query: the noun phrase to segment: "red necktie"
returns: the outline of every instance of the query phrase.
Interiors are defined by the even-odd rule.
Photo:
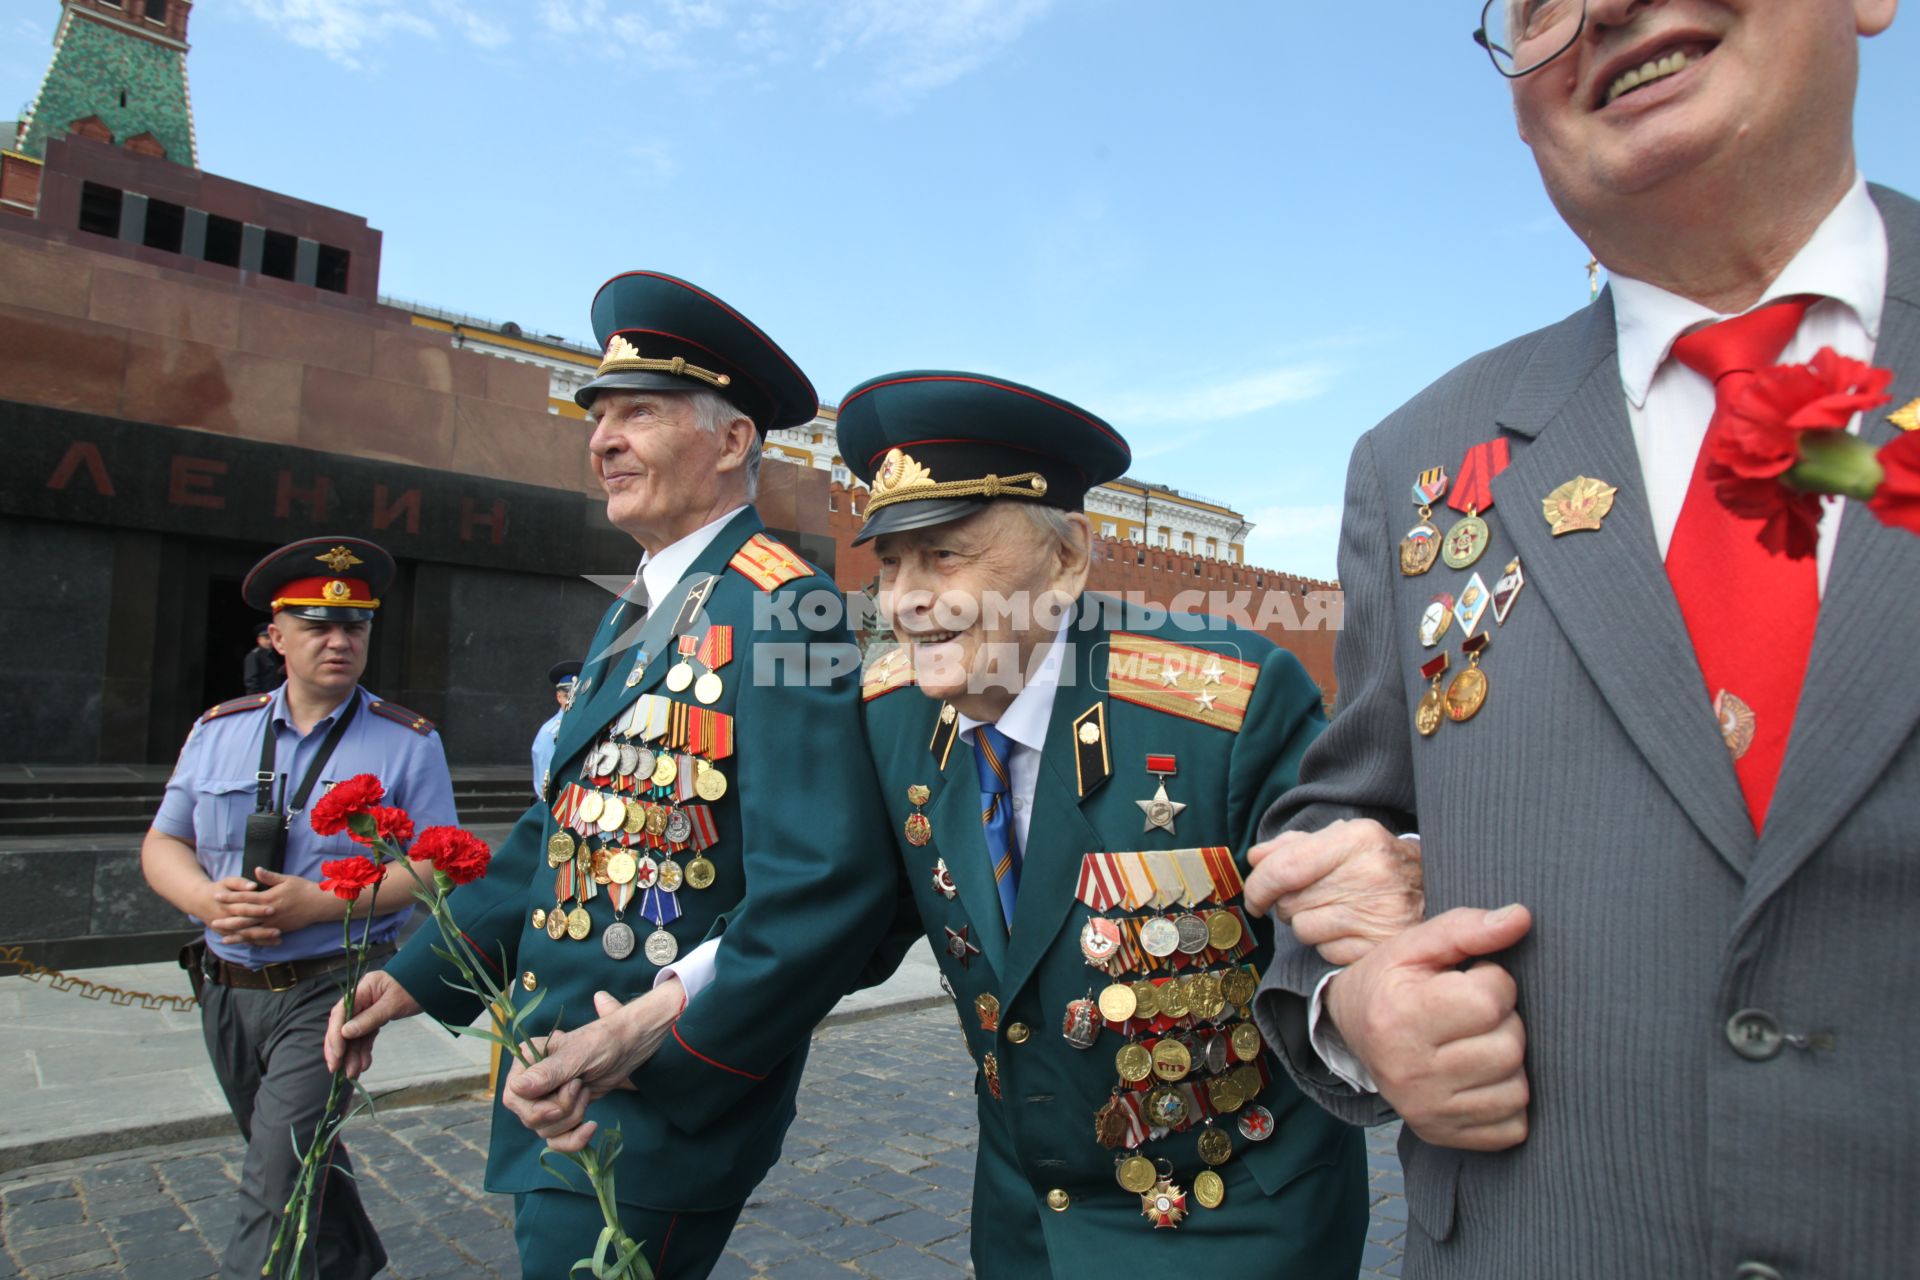
[[[1673,357],[1715,383],[1715,407],[1668,550],[1666,568],[1692,641],[1755,828],[1762,830],[1790,735],[1815,630],[1819,604],[1815,559],[1792,559],[1766,551],[1757,538],[1764,521],[1738,518],[1722,506],[1705,474],[1712,443],[1727,421],[1729,407],[1758,371],[1773,365],[1795,334],[1811,302],[1804,299],[1777,303],[1681,337],[1673,347]]]

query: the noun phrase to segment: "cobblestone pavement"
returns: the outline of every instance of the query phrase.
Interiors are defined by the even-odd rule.
[[[869,1022],[830,1028],[816,1042],[781,1162],[750,1201],[716,1276],[728,1280],[866,1276],[887,1280],[966,1275],[974,1132],[971,1070],[949,1009],[937,1009]],[[187,1142],[20,1170],[0,1180],[0,1280],[127,1276],[134,1280],[194,1280],[214,1274],[242,1149],[236,1138]],[[489,1105],[479,1100],[393,1112],[348,1131],[363,1197],[390,1253],[392,1280],[513,1276],[517,1271],[506,1200],[480,1192]],[[1405,1215],[1391,1131],[1369,1133],[1373,1213],[1361,1280],[1396,1276]]]

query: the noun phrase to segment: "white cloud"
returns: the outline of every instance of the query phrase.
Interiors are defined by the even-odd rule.
[[[676,154],[666,142],[654,141],[629,144],[624,149],[625,158],[634,163],[633,167],[658,180],[669,179],[679,172],[679,164]]]
[[[352,70],[364,66],[362,58],[391,36],[404,33],[436,39],[440,31],[413,0],[238,0],[245,10],[298,46],[314,50]],[[476,46],[496,49],[512,38],[505,24],[477,14],[462,0],[432,0],[427,9]]]
[[[1055,0],[848,0],[827,25],[827,41],[814,57],[816,70],[850,51],[869,54],[877,64],[872,73],[860,75],[864,96],[894,108],[955,81],[985,65],[1049,12]]]
[[[1253,528],[1246,541],[1246,561],[1254,566],[1330,580],[1337,575],[1337,553],[1342,506],[1335,504],[1279,505],[1252,508],[1244,513]]]
[[[1338,370],[1322,361],[1284,364],[1227,379],[1216,380],[1188,375],[1174,387],[1134,390],[1101,399],[1108,417],[1121,425],[1189,427],[1232,420],[1281,405],[1314,399],[1329,389]]]

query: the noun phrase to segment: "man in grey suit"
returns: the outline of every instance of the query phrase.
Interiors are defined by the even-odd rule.
[[[1901,670],[1920,629],[1920,539],[1833,504],[1811,558],[1770,557],[1696,474],[1695,458],[1737,388],[1777,362],[1805,362],[1823,347],[1894,371],[1893,407],[1920,398],[1920,205],[1859,178],[1851,140],[1860,40],[1890,25],[1898,0],[1493,0],[1482,33],[1556,208],[1610,270],[1609,290],[1580,314],[1464,363],[1361,439],[1350,463],[1340,564],[1347,616],[1337,658],[1343,707],[1265,823],[1249,904],[1277,899],[1331,850],[1362,845],[1407,853],[1396,833],[1419,831],[1429,919],[1335,971],[1301,940],[1270,972],[1255,1005],[1267,1037],[1310,1096],[1355,1123],[1404,1119],[1409,1277],[1843,1277],[1911,1274],[1920,1256],[1920,943],[1920,684]],[[1884,407],[1852,425],[1875,443],[1895,435]]]

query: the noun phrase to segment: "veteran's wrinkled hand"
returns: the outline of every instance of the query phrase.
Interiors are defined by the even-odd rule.
[[[337,1002],[330,1013],[323,1048],[326,1065],[333,1071],[344,1069],[348,1078],[356,1078],[371,1065],[374,1040],[379,1030],[390,1021],[421,1013],[421,1006],[398,982],[381,969],[364,974],[355,990],[354,1014],[350,1021],[346,1016],[345,1001]]]
[[[556,1151],[576,1152],[584,1148],[597,1130],[597,1123],[586,1119],[586,1106],[616,1089],[633,1089],[630,1076],[653,1055],[686,1004],[679,980],[671,977],[644,996],[624,1004],[606,992],[595,993],[596,1020],[575,1030],[555,1032],[540,1045],[545,1056],[531,1067],[516,1059],[502,1093],[502,1104]]]
[[[1346,1046],[1371,1074],[1381,1097],[1394,1107],[1406,1125],[1430,1144],[1492,1152],[1517,1145],[1527,1137],[1530,1094],[1525,1068],[1526,1031],[1517,1012],[1517,987],[1506,969],[1485,957],[1514,946],[1531,930],[1531,915],[1524,906],[1512,905],[1493,911],[1465,908],[1449,911],[1383,944],[1332,979],[1325,989],[1325,1011]]]
[[[1425,906],[1423,872],[1419,840],[1399,837],[1375,821],[1364,819],[1337,821],[1315,832],[1286,832],[1249,850],[1250,873],[1246,880],[1245,903],[1255,914],[1275,913],[1303,944],[1315,947],[1329,964],[1353,965],[1375,947],[1421,921]]]

